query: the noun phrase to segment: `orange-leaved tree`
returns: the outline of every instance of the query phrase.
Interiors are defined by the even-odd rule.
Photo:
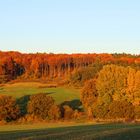
[[[41,94],[42,93],[30,96],[30,100],[28,104],[28,112],[29,114],[37,116],[38,118],[47,119],[48,119],[49,115],[49,111],[54,104],[54,99],[51,97],[43,93]]]
[[[20,116],[20,111],[19,107],[16,103],[16,99],[12,98],[14,97],[3,95],[1,95],[0,98],[0,120],[10,121],[18,119]]]

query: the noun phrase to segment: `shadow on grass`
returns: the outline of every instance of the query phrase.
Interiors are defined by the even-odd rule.
[[[4,90],[4,88],[0,87],[0,90]]]
[[[21,97],[16,100],[16,102],[19,106],[20,107],[21,115],[23,116],[27,114],[27,106],[30,99],[30,96],[32,95],[26,95],[22,97]],[[50,92],[46,93],[44,93],[44,94],[48,95],[56,93],[54,92]]]
[[[136,125],[118,124],[97,124],[95,125],[76,126],[67,127],[53,128],[34,130],[18,131],[4,132],[0,132],[0,138],[5,140],[12,139],[16,140],[17,139],[28,140],[26,139],[35,140],[59,140],[100,140],[139,140],[140,138],[140,125]]]
[[[48,95],[56,93],[57,92],[46,92],[48,93],[44,93]]]
[[[82,104],[80,100],[79,99],[75,99],[71,101],[65,101],[60,105],[62,106],[66,105],[70,106],[73,110],[78,109],[79,111]]]
[[[17,99],[17,104],[19,105],[21,113],[21,115],[25,115],[27,112],[27,107],[30,97],[30,95],[26,95]]]

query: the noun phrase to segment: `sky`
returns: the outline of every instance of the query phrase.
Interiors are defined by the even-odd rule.
[[[0,0],[0,50],[5,51],[17,51],[31,53],[42,52],[51,53],[49,52],[56,53],[122,53],[122,52],[134,54],[140,54],[140,0]]]

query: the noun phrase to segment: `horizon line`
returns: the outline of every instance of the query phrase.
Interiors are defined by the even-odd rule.
[[[37,53],[44,54],[69,54],[67,55],[76,54],[120,54],[135,55],[140,55],[140,53],[135,53],[121,52],[96,52],[98,51],[92,52],[74,52],[76,53],[70,52],[72,53],[64,52],[49,52],[45,51],[47,52],[43,51],[36,51],[28,52],[17,50],[0,50],[0,52],[17,52],[23,54],[39,54]]]

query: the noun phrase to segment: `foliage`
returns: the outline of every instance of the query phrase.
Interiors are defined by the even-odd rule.
[[[107,65],[103,67],[103,68],[98,74],[98,76],[96,80],[95,79],[85,83],[85,85],[83,88],[81,95],[81,100],[83,104],[83,105],[87,111],[89,116],[91,116],[99,118],[108,118],[106,117],[113,118],[128,118],[132,119],[136,114],[137,118],[136,116],[137,119],[139,115],[137,106],[139,106],[140,104],[140,90],[139,86],[140,82],[140,71],[134,69],[130,67],[126,67],[114,65],[110,64],[112,65]],[[134,111],[134,107],[135,109],[135,114]]]
[[[90,80],[86,82],[82,90],[81,94],[81,98],[80,98],[82,103],[85,108],[87,108],[96,102],[98,96],[95,84],[96,84],[96,81],[94,80]]]
[[[124,87],[126,86],[125,84],[127,76],[127,71],[124,67],[120,66],[112,65],[108,65],[104,66],[102,70],[99,73],[99,77],[98,75],[96,86],[99,96],[104,99],[104,102],[111,103],[113,99],[110,99],[114,97],[113,96],[117,97],[119,95],[118,99],[119,97],[123,98],[124,92],[125,94]]]
[[[1,95],[0,98],[0,120],[10,121],[18,119],[20,116],[20,111],[19,107],[16,103],[16,100],[10,96],[5,96]]]
[[[133,119],[134,117],[134,106],[130,103],[126,101],[114,101],[109,105],[109,109],[108,116],[111,118],[124,118]]]
[[[60,106],[56,105],[52,105],[48,112],[48,115],[49,119],[54,120],[60,120],[58,119],[62,118],[62,114]]]
[[[0,52],[0,75],[8,76],[8,79],[5,81],[15,79],[20,76],[21,78],[28,79],[48,78],[49,79],[61,78],[65,78],[72,74],[75,71],[82,68],[84,70],[80,70],[80,73],[76,74],[76,76],[74,76],[74,82],[76,79],[76,81],[80,79],[82,82],[89,79],[90,78],[95,76],[97,72],[101,69],[100,65],[111,64],[123,65],[127,66],[129,65],[135,68],[136,68],[140,69],[140,59],[138,55],[137,56],[128,54],[116,55],[118,54],[104,54],[106,53],[100,54],[50,54],[44,53],[28,54],[24,54],[17,52]],[[90,66],[94,67],[92,68],[86,68]],[[81,76],[81,71],[83,72],[82,77]]]
[[[79,86],[77,85],[81,85],[80,86],[84,84],[84,82],[86,82],[88,80],[95,78],[97,76],[97,72],[101,69],[101,65],[100,64],[96,65],[98,64],[95,65],[95,64],[89,67],[83,68],[79,68],[79,69],[74,71],[70,78],[70,80],[71,84]]]
[[[73,109],[69,106],[68,105],[64,105],[63,108],[64,110],[63,111],[64,115],[63,113],[64,117],[64,119],[72,119],[74,114],[74,113]]]
[[[54,101],[52,97],[48,96],[45,94],[37,94],[35,95],[30,96],[30,100],[28,104],[28,113],[31,114],[32,114],[39,117],[39,118],[46,119],[47,119],[49,115],[48,116],[50,108],[54,105]]]
[[[93,106],[92,107],[92,114],[94,118],[98,118],[105,119],[107,118],[108,110],[108,105],[100,102],[99,101]]]
[[[140,106],[135,106],[134,113],[135,113],[135,117],[136,119],[140,119]]]

